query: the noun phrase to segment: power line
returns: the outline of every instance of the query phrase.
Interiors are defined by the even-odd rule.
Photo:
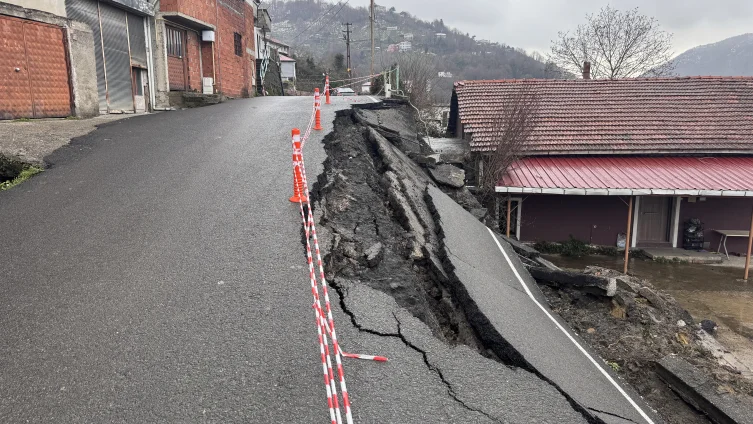
[[[293,39],[294,40],[304,33],[314,25],[321,19],[338,5],[342,2],[337,2],[339,3],[334,4],[326,11],[317,18],[302,31],[296,35]]]
[[[330,17],[329,21],[324,22],[317,28],[317,32],[319,30],[327,24],[331,23],[334,19],[334,18],[338,16],[341,10],[348,4],[350,0],[346,0],[334,14]],[[302,42],[307,41],[317,33],[315,33],[305,38]],[[306,31],[309,28],[317,22],[314,22],[305,30],[302,33]],[[338,3],[333,6],[336,6],[341,3]],[[331,7],[330,10],[332,9]]]

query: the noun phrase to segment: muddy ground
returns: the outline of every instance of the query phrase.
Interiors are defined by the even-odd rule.
[[[651,405],[658,410],[668,423],[706,423],[710,422],[704,415],[690,407],[657,376],[655,362],[670,354],[678,355],[715,380],[718,392],[742,398],[753,395],[753,381],[741,376],[739,371],[728,365],[723,365],[701,344],[709,338],[690,315],[669,295],[654,288],[648,281],[625,276],[618,272],[594,267],[590,269],[591,273],[617,277],[637,287],[647,287],[653,294],[646,292],[647,298],[630,289],[618,288],[617,294],[613,298],[595,295],[572,289],[542,285],[542,290],[554,311],[561,316]]]
[[[340,114],[335,122],[334,130],[324,141],[328,156],[323,171],[311,195],[321,224],[327,227],[332,235],[325,260],[325,269],[329,282],[342,298],[342,284],[358,282],[388,294],[401,306],[428,325],[437,338],[449,344],[466,344],[486,356],[504,362],[490,353],[466,319],[464,309],[450,295],[432,249],[437,240],[431,229],[431,216],[409,216],[398,206],[402,202],[414,202],[418,199],[402,199],[394,191],[395,181],[418,180],[417,187],[401,187],[404,193],[422,193],[427,184],[437,185],[470,211],[478,211],[481,206],[465,188],[455,189],[435,183],[418,165],[405,171],[411,174],[411,178],[401,178],[384,158],[369,131],[382,126],[381,131],[395,145],[404,149],[412,156],[426,148],[416,141],[416,135],[405,130],[415,125],[408,110],[389,109]],[[552,308],[559,314],[669,423],[708,423],[708,419],[679,398],[656,374],[654,362],[669,354],[679,355],[718,381],[718,392],[741,398],[753,394],[753,385],[732,367],[722,365],[702,343],[697,322],[668,294],[655,289],[648,282],[624,277],[625,282],[614,299],[561,287],[541,286]],[[648,287],[655,296],[635,294],[639,287]],[[590,272],[609,274],[615,271],[597,269]],[[397,129],[398,135],[389,133],[390,126]],[[421,162],[424,168],[433,167],[432,163]]]

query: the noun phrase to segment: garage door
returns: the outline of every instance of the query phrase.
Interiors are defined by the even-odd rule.
[[[63,28],[15,18],[0,16],[0,70],[0,119],[63,117],[71,115],[71,96],[64,34]]]

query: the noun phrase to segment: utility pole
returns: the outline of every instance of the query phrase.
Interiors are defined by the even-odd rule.
[[[351,78],[351,62],[350,41],[350,37],[351,31],[350,27],[354,24],[350,23],[345,23],[346,29],[344,32],[346,34],[344,38],[346,42],[347,53],[347,57],[346,64],[347,68],[348,78]]]
[[[371,62],[370,75],[374,75],[374,56],[375,48],[374,31],[375,11],[375,7],[374,0],[371,0],[370,7],[370,20],[371,26],[370,24],[371,40]]]

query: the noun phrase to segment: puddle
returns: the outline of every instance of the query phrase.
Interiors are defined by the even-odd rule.
[[[673,295],[682,306],[689,311],[695,320],[712,319],[720,325],[720,337],[726,328],[743,337],[729,337],[748,344],[747,349],[753,348],[753,297],[753,281],[744,282],[741,278],[743,273],[741,269],[718,267],[699,264],[660,264],[653,261],[641,259],[630,259],[630,274],[648,280],[655,286]],[[590,264],[618,270],[622,269],[623,263],[621,258],[602,256],[593,256],[578,258],[563,257],[558,255],[544,255],[544,257],[561,267],[581,270]]]

